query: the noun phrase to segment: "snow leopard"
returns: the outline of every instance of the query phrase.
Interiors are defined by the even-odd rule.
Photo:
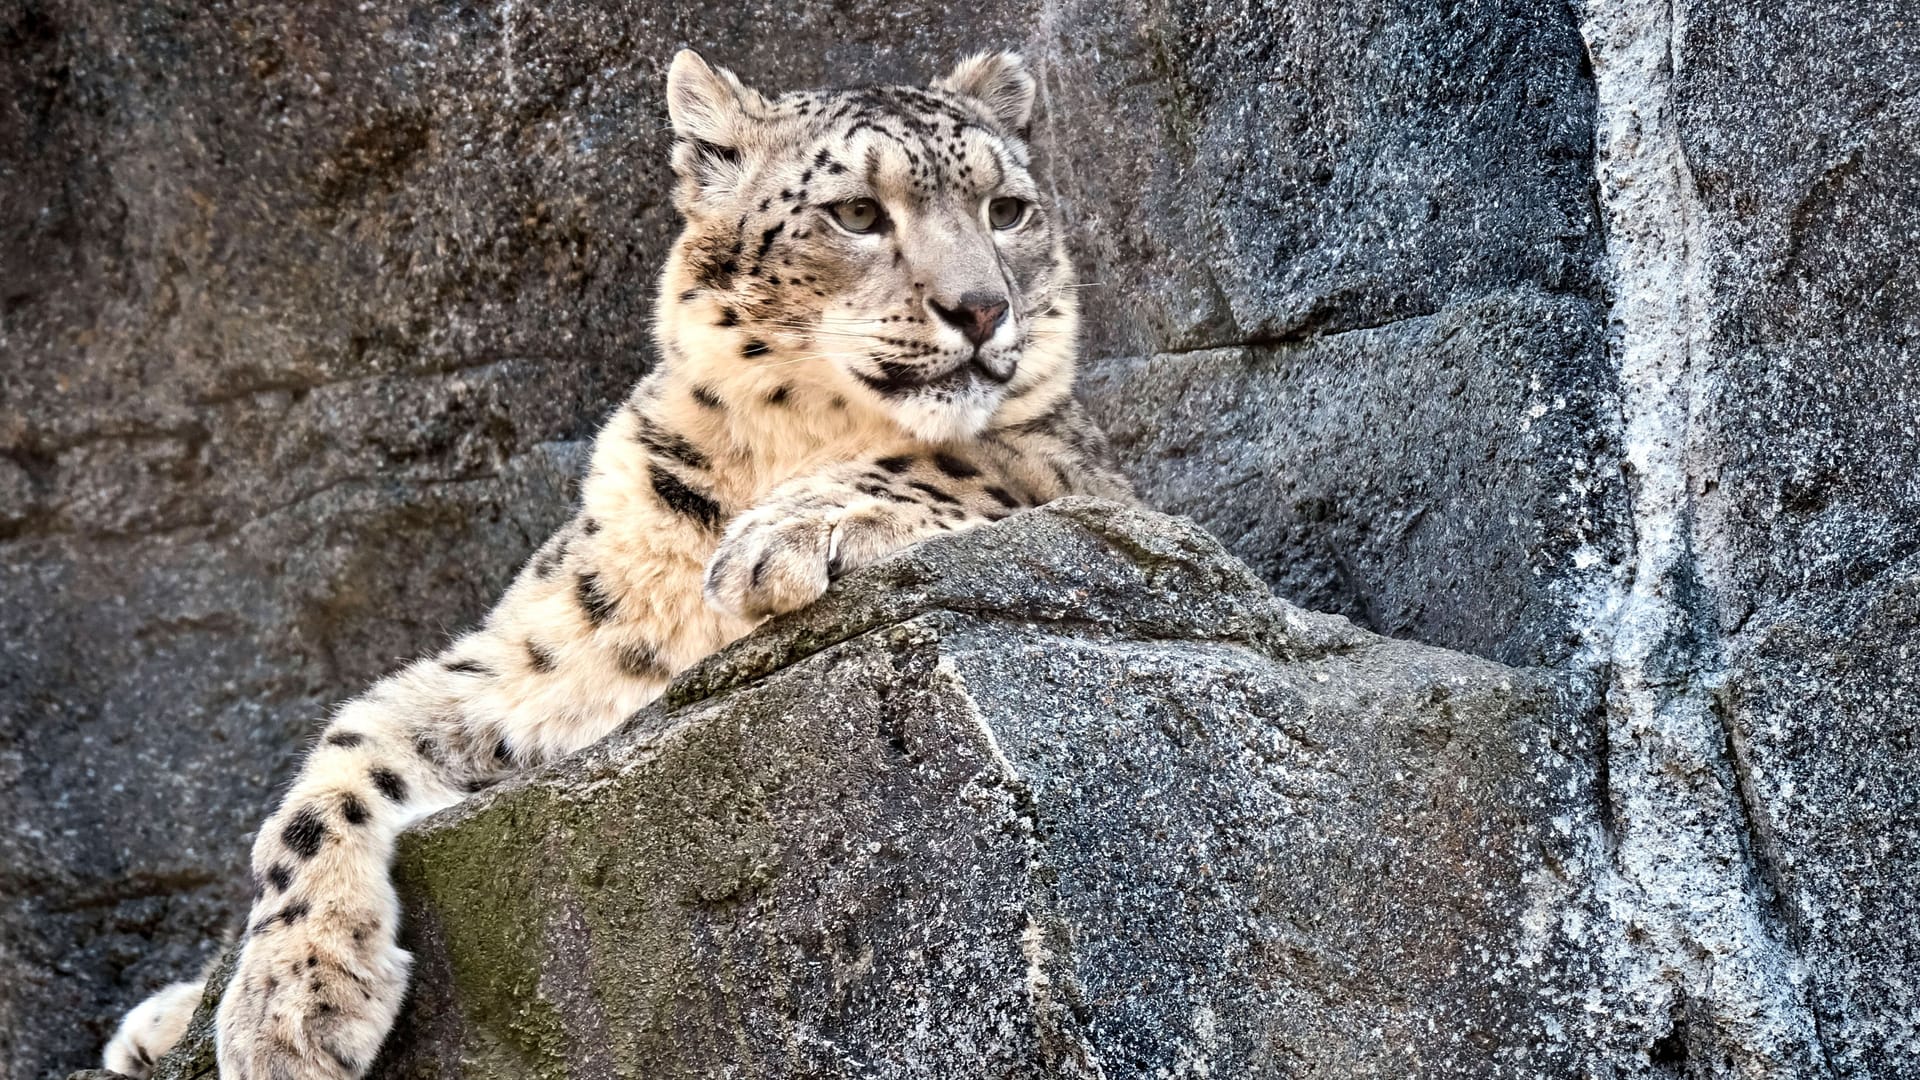
[[[355,1079],[368,1071],[403,1002],[412,958],[398,943],[401,909],[389,872],[397,835],[410,824],[501,780],[599,741],[663,691],[671,677],[772,617],[813,603],[837,577],[923,539],[982,525],[1071,493],[1131,502],[1131,488],[1073,394],[1079,301],[1061,226],[1030,161],[1036,82],[1018,53],[981,53],[926,86],[882,85],[766,96],[689,50],[677,54],[666,77],[675,207],[685,224],[662,270],[653,329],[660,359],[598,431],[574,516],[532,555],[482,625],[334,709],[251,849],[255,895],[216,1015],[216,1058],[226,1080]],[[171,986],[130,1012],[104,1054],[107,1068],[141,1078],[180,1035],[203,992],[189,981]]]

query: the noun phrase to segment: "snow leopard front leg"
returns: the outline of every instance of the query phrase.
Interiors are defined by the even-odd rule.
[[[470,686],[489,669],[452,649],[446,659],[419,662],[341,708],[311,753],[283,802],[256,836],[252,859],[256,890],[239,958],[217,1012],[217,1045],[221,1076],[235,1080],[293,1077],[358,1078],[371,1061],[398,1013],[407,985],[411,957],[396,943],[401,909],[388,872],[396,837],[409,822],[460,800],[470,787],[501,775],[513,765],[508,744],[483,745],[463,720]]]
[[[1004,441],[943,448],[909,443],[869,458],[840,464],[788,481],[730,523],[706,570],[705,593],[713,607],[741,619],[756,620],[805,607],[823,594],[833,579],[922,539],[987,523],[1069,492],[1063,477],[1031,468],[1015,444]]]
[[[305,759],[285,799],[256,836],[252,856],[255,895],[237,962],[215,1016],[217,1055],[223,1080],[355,1080],[369,1068],[405,997],[411,957],[397,943],[401,907],[388,873],[397,836],[407,825],[509,775],[595,742],[658,692],[673,671],[745,629],[716,618],[698,597],[700,555],[712,542],[705,525],[664,508],[629,507],[624,518],[604,525],[584,511],[531,559],[481,629],[464,636],[436,657],[415,662],[338,709]],[[107,1053],[110,1066],[140,1077],[175,1035],[137,1010]],[[595,458],[609,475],[631,465],[625,416],[612,427],[612,451]],[[200,994],[168,992],[189,1010]]]
[[[417,663],[343,706],[307,756],[288,794],[254,839],[252,855],[254,894],[238,960],[216,1014],[217,1057],[223,1079],[357,1078],[372,1059],[404,999],[411,957],[396,942],[400,906],[387,874],[395,839],[406,823],[458,801],[471,785],[502,774],[507,762],[479,749],[461,723],[463,687],[480,669],[478,663],[451,657]],[[148,1077],[159,1056],[179,1037],[203,993],[196,984],[176,984],[130,1013],[104,1054],[107,1067],[131,1077]]]

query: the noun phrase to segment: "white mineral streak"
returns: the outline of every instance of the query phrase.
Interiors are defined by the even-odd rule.
[[[1691,546],[1694,412],[1707,398],[1711,241],[1679,133],[1674,101],[1686,24],[1683,6],[1660,0],[1589,0],[1582,7],[1582,29],[1593,63],[1598,100],[1596,166],[1607,233],[1607,264],[1613,296],[1608,343],[1620,377],[1623,447],[1629,473],[1634,553],[1608,595],[1594,605],[1586,628],[1590,663],[1607,673],[1609,783],[1617,845],[1599,883],[1599,893],[1629,937],[1617,961],[1631,1000],[1620,1003],[1659,1035],[1685,1000],[1712,1017],[1721,1041],[1744,1048],[1735,1076],[1813,1075],[1821,1056],[1796,961],[1758,898],[1725,736],[1713,709],[1717,657],[1689,653],[1693,613],[1684,600]]]

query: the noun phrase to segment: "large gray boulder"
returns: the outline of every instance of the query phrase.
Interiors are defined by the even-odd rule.
[[[1587,861],[1597,833],[1591,717],[1569,709],[1561,678],[1375,636],[1274,599],[1262,581],[1187,521],[1074,499],[963,535],[930,542],[843,581],[815,608],[775,623],[689,673],[615,738],[429,819],[403,841],[398,867],[417,985],[376,1077],[984,1077],[1572,1075],[1631,1055],[1587,1010],[1606,983]]]

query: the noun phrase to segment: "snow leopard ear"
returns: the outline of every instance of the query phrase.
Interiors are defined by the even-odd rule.
[[[1006,132],[1025,138],[1034,105],[1037,85],[1020,54],[1010,51],[979,54],[962,61],[950,72],[933,83],[934,88],[969,97],[982,104]]]
[[[724,68],[712,66],[691,49],[681,49],[673,59],[667,78],[667,106],[676,140],[672,163],[677,174],[695,182],[702,190],[731,190],[742,176],[741,158],[758,118],[766,112],[767,101]]]

